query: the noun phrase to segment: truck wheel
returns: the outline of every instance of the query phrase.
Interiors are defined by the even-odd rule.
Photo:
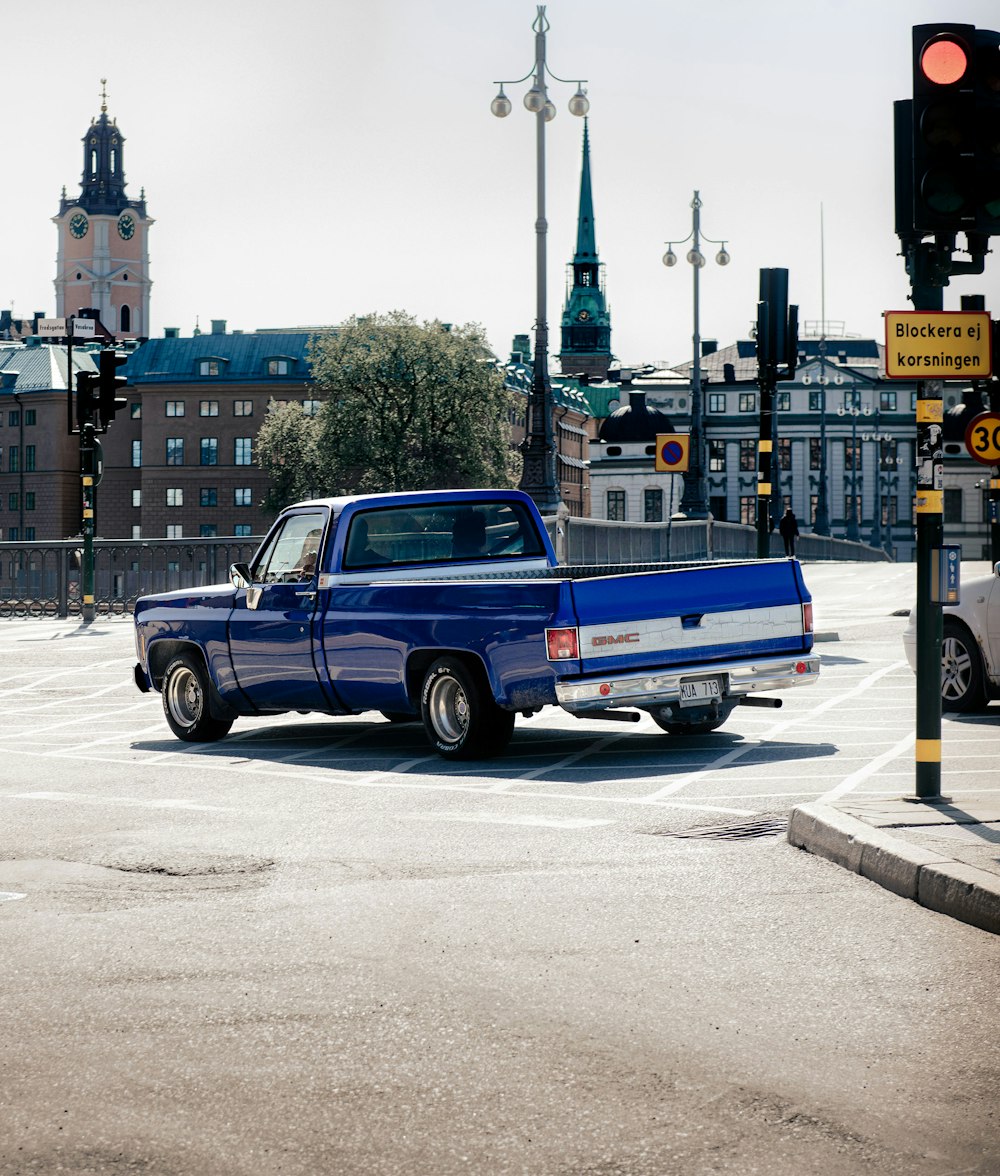
[[[985,705],[986,699],[982,661],[977,644],[964,626],[948,617],[944,620],[942,650],[942,682],[941,686],[942,706],[944,710],[963,712],[979,710]]]
[[[208,708],[208,688],[207,674],[200,658],[183,653],[168,664],[163,678],[161,690],[163,708],[167,722],[174,734],[183,741],[208,742],[220,739],[227,735],[233,724],[233,720],[219,720],[212,717]]]
[[[676,706],[666,705],[648,712],[659,727],[670,735],[681,736],[700,735],[714,731],[724,724],[735,707],[735,702],[724,705],[714,705],[711,711],[703,708],[697,708],[692,716],[681,718],[685,711]]]
[[[478,682],[474,674],[458,659],[442,658],[432,665],[424,680],[421,692],[421,713],[428,736],[438,753],[448,759],[459,760],[490,757],[500,752],[509,742],[514,726],[514,714],[499,707]]]

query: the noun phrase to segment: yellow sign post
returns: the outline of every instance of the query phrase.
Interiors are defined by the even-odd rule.
[[[890,379],[937,379],[941,380],[987,378],[992,374],[992,335],[990,317],[987,312],[901,311],[886,311],[884,315],[886,334],[886,377]]]
[[[655,471],[660,472],[682,473],[688,471],[690,455],[690,434],[656,434]]]

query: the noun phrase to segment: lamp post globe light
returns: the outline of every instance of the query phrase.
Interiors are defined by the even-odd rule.
[[[700,299],[699,275],[707,260],[701,249],[702,241],[721,246],[714,259],[720,267],[729,264],[731,258],[726,249],[726,242],[702,237],[700,229],[700,212],[702,205],[699,192],[695,190],[691,204],[692,214],[692,229],[690,234],[681,241],[666,242],[667,250],[662,259],[664,265],[671,269],[677,262],[674,245],[683,245],[690,241],[692,246],[685,255],[693,270],[693,358],[691,388],[690,457],[688,471],[683,473],[684,489],[679,510],[689,518],[704,519],[709,515],[708,487],[706,477],[706,441],[703,418],[703,394],[701,374]]]
[[[871,415],[871,410],[866,407],[860,407],[856,401],[856,391],[852,390],[852,402],[850,406],[840,406],[837,410],[839,416],[850,415],[852,424],[852,440],[851,485],[850,501],[846,532],[846,538],[850,541],[860,542],[860,532],[857,508],[857,477],[858,473],[857,424],[859,417]]]
[[[548,96],[547,79],[576,86],[576,91],[569,100],[568,110],[580,118],[588,113],[589,101],[583,86],[586,79],[570,82],[553,74],[546,64],[546,35],[550,26],[545,14],[546,5],[538,5],[536,18],[532,25],[535,36],[535,61],[532,70],[522,78],[497,82],[499,89],[491,104],[491,111],[498,118],[505,118],[513,107],[503,87],[518,85],[532,78],[532,83],[524,98],[524,106],[536,119],[536,178],[537,182],[536,247],[536,305],[535,344],[532,385],[529,393],[526,434],[522,447],[523,467],[520,488],[529,494],[542,513],[555,513],[562,507],[556,464],[556,448],[553,436],[553,398],[548,369],[547,268],[547,225],[545,205],[545,127],[556,115],[556,107]]]

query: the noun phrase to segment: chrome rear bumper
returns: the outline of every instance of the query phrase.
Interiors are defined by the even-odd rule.
[[[747,694],[812,684],[818,679],[820,660],[817,655],[811,653],[794,656],[787,655],[729,662],[714,662],[652,671],[647,673],[604,677],[594,676],[565,680],[556,684],[557,703],[569,712],[576,713],[625,706],[645,708],[680,702],[680,681],[694,678],[723,677],[722,698],[736,700]]]

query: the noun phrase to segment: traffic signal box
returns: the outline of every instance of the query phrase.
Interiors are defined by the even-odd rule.
[[[75,432],[82,433],[86,425],[93,425],[93,414],[97,405],[97,389],[98,373],[88,371],[79,371],[76,375],[76,400],[75,409],[76,427]]]
[[[102,432],[106,431],[116,413],[125,407],[127,399],[122,392],[127,382],[127,377],[116,374],[117,368],[127,362],[127,355],[105,347],[99,354],[99,396],[97,408]]]
[[[913,26],[913,95],[911,111],[912,139],[912,229],[918,234],[965,231],[1000,235],[1000,33],[963,24],[939,23]],[[897,200],[905,200],[905,181],[901,183],[900,170],[906,168],[905,151],[897,134]],[[897,206],[897,233],[903,233],[904,211]]]

